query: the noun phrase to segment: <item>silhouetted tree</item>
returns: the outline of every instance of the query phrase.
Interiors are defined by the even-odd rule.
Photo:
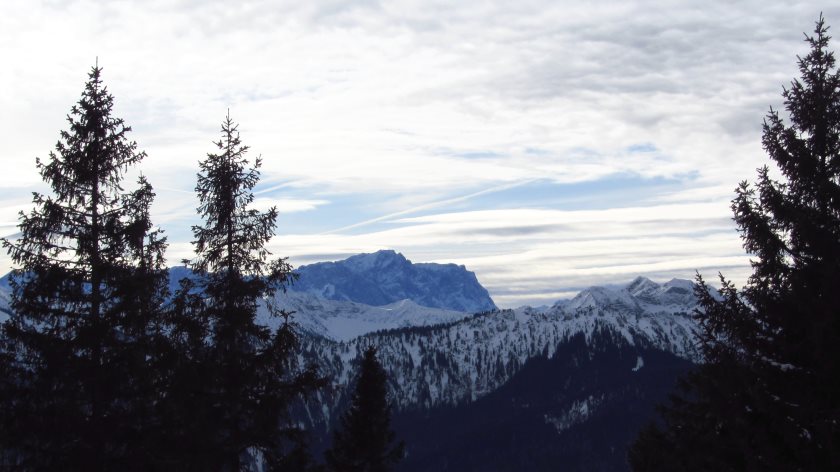
[[[18,470],[140,470],[150,468],[152,440],[159,418],[154,414],[159,395],[160,346],[164,343],[160,305],[166,295],[166,273],[163,265],[164,239],[151,223],[148,212],[155,193],[143,176],[136,190],[126,193],[121,186],[124,173],[145,156],[126,136],[130,129],[121,119],[112,116],[113,98],[101,81],[101,68],[94,66],[81,97],[68,116],[69,130],[63,132],[48,162],[36,161],[43,180],[51,187],[52,194],[33,194],[34,209],[28,214],[20,213],[20,239],[2,242],[18,268],[12,275],[11,315],[2,331],[3,378],[0,385],[0,438],[5,466]]]
[[[805,36],[811,51],[798,61],[801,77],[783,91],[789,125],[772,108],[763,125],[763,146],[784,177],[776,181],[766,166],[760,170],[755,188],[742,181],[731,206],[747,252],[754,254],[753,273],[744,289],[739,291],[722,277],[721,298],[712,297],[700,276],[697,292],[703,308],[698,312],[705,363],[683,381],[680,392],[663,411],[664,426],[645,429],[630,451],[629,459],[635,470],[840,470],[840,79],[829,44],[828,28],[820,16],[813,36]]]
[[[361,362],[360,371],[349,409],[342,415],[339,427],[334,433],[333,445],[325,454],[328,467],[335,472],[386,472],[392,470],[404,455],[404,443],[395,441],[395,433],[390,429],[391,409],[387,399],[387,375],[377,358],[377,349],[371,345],[365,351]]]
[[[202,225],[193,227],[196,259],[184,262],[198,275],[197,282],[184,281],[174,301],[173,330],[181,353],[171,387],[172,398],[167,411],[181,419],[180,426],[169,432],[178,438],[168,452],[179,467],[200,470],[239,470],[249,468],[251,463],[262,461],[270,467],[292,469],[302,467],[305,447],[301,430],[288,421],[288,408],[293,401],[317,388],[322,382],[312,366],[299,370],[295,364],[298,342],[286,312],[276,309],[273,302],[276,291],[283,290],[292,277],[291,267],[285,259],[270,260],[266,245],[275,232],[276,207],[264,212],[249,208],[254,198],[252,190],[259,180],[260,158],[251,168],[246,156],[249,147],[242,145],[236,126],[228,115],[221,127],[222,138],[216,143],[219,153],[211,153],[201,162],[196,189],[200,204],[198,212],[204,220]],[[261,299],[271,315],[283,317],[285,321],[274,331],[254,321]]]

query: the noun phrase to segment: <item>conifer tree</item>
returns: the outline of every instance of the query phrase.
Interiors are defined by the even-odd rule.
[[[391,409],[387,399],[387,375],[377,358],[377,349],[371,345],[365,351],[361,362],[360,371],[349,408],[341,417],[339,428],[334,433],[333,445],[325,454],[328,467],[335,472],[386,472],[392,470],[404,455],[404,443],[395,441],[396,436],[391,427]]]
[[[712,297],[698,275],[700,342],[706,361],[682,382],[681,390],[663,410],[663,427],[651,426],[642,433],[630,451],[629,458],[634,470],[840,470],[840,267],[840,77],[829,44],[828,28],[820,15],[813,37],[805,35],[811,51],[799,60],[800,78],[783,91],[787,122],[772,108],[763,126],[763,146],[783,177],[776,181],[767,166],[759,169],[756,186],[740,183],[732,207],[746,250],[755,256],[752,276],[740,291],[722,277],[721,298]]]
[[[138,470],[150,467],[150,434],[158,427],[154,412],[158,398],[158,349],[163,341],[160,306],[166,290],[163,256],[166,241],[151,223],[148,210],[154,197],[151,185],[141,176],[137,189],[128,193],[121,188],[124,173],[145,156],[127,136],[131,128],[112,115],[113,99],[101,81],[101,67],[93,66],[81,97],[68,116],[69,129],[63,132],[47,162],[35,161],[42,177],[52,190],[50,194],[34,193],[34,209],[28,214],[20,213],[20,239],[2,241],[18,268],[12,274],[11,316],[2,329],[3,380],[0,384],[0,438],[4,465],[15,470]]]
[[[196,258],[185,262],[198,276],[197,282],[184,281],[175,299],[174,332],[186,355],[180,358],[172,387],[174,401],[169,412],[182,418],[181,428],[173,432],[178,438],[177,450],[172,451],[180,468],[235,471],[248,468],[251,461],[263,461],[271,468],[295,468],[305,446],[300,429],[288,423],[288,408],[293,401],[317,388],[322,382],[312,366],[300,370],[295,366],[297,339],[287,313],[274,307],[273,298],[278,290],[283,291],[293,276],[290,265],[285,258],[270,260],[266,245],[274,234],[277,215],[276,207],[264,213],[249,207],[254,200],[253,189],[259,179],[260,158],[251,166],[246,156],[249,148],[241,143],[237,127],[228,115],[222,125],[216,153],[209,153],[201,164],[196,189],[199,199],[198,212],[204,223],[193,227]],[[254,321],[260,301],[275,315],[285,320],[275,332]]]

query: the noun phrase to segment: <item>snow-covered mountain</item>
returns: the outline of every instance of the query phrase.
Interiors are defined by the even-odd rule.
[[[429,336],[441,336],[449,341],[440,346],[441,353],[466,366],[485,351],[523,362],[538,352],[550,352],[557,343],[580,332],[589,337],[598,329],[610,329],[631,343],[642,342],[688,359],[696,359],[697,352],[693,344],[694,322],[690,315],[697,303],[691,281],[676,279],[660,284],[640,276],[625,286],[598,286],[585,289],[572,299],[558,301],[548,309],[523,307],[513,310],[494,310],[476,317],[466,309],[457,310],[429,307],[429,300],[447,300],[450,305],[477,307],[495,307],[486,291],[478,283],[473,273],[460,266],[431,264],[413,264],[394,251],[380,251],[372,254],[362,254],[343,261],[303,266],[301,281],[325,280],[326,273],[347,276],[350,272],[369,285],[379,277],[389,280],[378,291],[382,299],[392,299],[408,294],[412,296],[377,305],[348,300],[336,300],[305,289],[305,283],[296,284],[293,289],[276,295],[275,305],[294,313],[293,318],[303,332],[313,338],[323,338],[327,350],[338,349],[348,353],[345,364],[352,359],[360,342],[356,338],[375,332],[403,328],[440,326],[429,330]],[[445,296],[433,296],[432,289],[451,279],[432,281],[423,279],[431,274],[457,274],[461,284],[447,287]],[[0,316],[9,311],[8,275],[0,280]],[[495,385],[481,379],[496,377],[495,373],[473,372],[472,382],[478,382],[477,392],[492,390]],[[170,269],[170,286],[174,291],[182,277],[191,277],[191,273],[182,266]],[[276,326],[281,320],[269,316],[262,306],[258,318],[263,324]],[[349,290],[352,284],[344,280],[336,283],[325,283],[325,287],[342,287],[341,291],[332,291],[333,295]],[[408,277],[420,266],[426,274],[419,279]],[[339,377],[345,376],[345,369],[336,367]],[[351,296],[362,300],[371,295]],[[416,398],[415,393],[406,398]]]
[[[677,312],[693,310],[697,304],[697,299],[694,294],[694,283],[688,280],[680,279],[673,279],[663,284],[656,283],[645,277],[639,276],[625,286],[595,286],[583,290],[576,296],[570,300],[561,300],[554,304],[553,309],[562,308],[568,310],[577,310],[589,307],[605,307],[624,312],[640,313],[645,312]]]
[[[500,445],[483,436],[481,427],[468,424],[473,415],[485,416],[494,411],[494,427],[510,432],[512,438],[520,437],[526,423],[530,442],[547,451],[553,441],[561,441],[561,457],[544,459],[553,465],[609,457],[609,464],[621,464],[625,445],[671,388],[675,376],[700,359],[694,336],[696,324],[691,315],[697,304],[692,281],[675,279],[661,284],[640,276],[626,285],[589,287],[571,299],[559,301],[549,307],[522,307],[512,310],[498,310],[473,273],[456,265],[413,264],[394,251],[383,251],[301,268],[301,282],[285,293],[277,293],[273,304],[290,312],[301,333],[300,363],[315,362],[331,384],[300,410],[299,420],[311,427],[319,442],[315,451],[327,446],[328,431],[347,403],[360,354],[371,344],[378,346],[379,357],[388,373],[397,424],[413,438],[408,452],[418,461],[405,470],[437,470],[450,460],[466,469],[485,469],[488,461],[519,460],[539,453],[513,445]],[[8,309],[8,285],[5,277],[0,280],[0,319]],[[457,439],[476,452],[469,461],[447,443]],[[181,267],[170,269],[170,288],[177,289],[179,279],[192,275]],[[283,321],[270,315],[262,304],[257,319],[265,325],[276,326]],[[449,437],[423,433],[430,426],[453,432]],[[488,459],[495,450],[510,450],[509,458]],[[606,430],[617,432],[607,442],[601,440]]]
[[[360,336],[378,331],[402,328],[437,325],[455,322],[471,316],[467,313],[436,308],[423,307],[411,300],[406,299],[381,306],[372,306],[357,302],[329,300],[315,294],[290,290],[276,297],[276,306],[294,314],[292,318],[302,332],[311,336],[320,337],[334,341],[349,341]],[[260,305],[257,321],[267,326],[275,327],[282,321],[278,318],[270,316],[264,305]]]
[[[326,297],[318,290],[305,291],[306,284],[296,283],[292,289],[276,294],[275,306],[294,313],[294,320],[304,333],[336,341],[345,341],[375,331],[450,323],[469,317],[475,312],[471,308],[495,309],[495,305],[486,290],[477,281],[474,274],[463,267],[452,264],[413,264],[395,251],[381,251],[371,254],[361,254],[343,261],[322,263],[331,267],[350,267],[351,276],[343,270],[325,269],[319,264],[304,266],[300,280],[314,280],[307,273],[344,273],[346,279],[327,286],[340,288],[334,295],[350,291],[348,295],[338,299]],[[393,300],[386,303],[367,303],[356,301],[371,298],[372,291],[355,295],[348,287],[352,285],[352,280],[360,280],[361,286],[367,286],[381,279],[391,280],[379,290],[378,300]],[[169,269],[169,290],[173,295],[179,288],[181,278],[196,279],[187,267],[177,266]],[[9,273],[0,279],[0,322],[6,319],[9,308]],[[282,321],[278,318],[269,316],[265,304],[261,304],[257,317],[265,325],[275,327]],[[436,295],[434,290],[439,290],[443,295]],[[440,308],[453,305],[455,309]],[[442,285],[447,285],[447,289],[438,289]]]
[[[528,307],[477,314],[443,324],[420,325],[422,310],[403,320],[409,327],[387,331],[372,331],[354,338],[337,340],[315,335],[304,336],[302,361],[314,361],[334,386],[320,393],[303,415],[321,442],[316,451],[328,445],[328,430],[347,403],[359,357],[367,345],[377,345],[381,361],[388,372],[398,432],[409,438],[409,457],[403,470],[438,470],[458,462],[463,470],[518,470],[517,461],[533,459],[544,462],[546,471],[578,462],[582,471],[599,462],[598,470],[623,470],[625,447],[642,425],[651,420],[655,403],[664,400],[675,379],[700,357],[694,338],[696,326],[691,314],[697,303],[691,282],[677,279],[661,284],[640,277],[623,286],[590,287],[571,299],[560,301],[545,310]],[[311,315],[303,308],[294,317],[304,326]],[[491,422],[495,433],[489,438],[483,433]],[[498,437],[509,437],[510,443],[499,442]],[[556,458],[546,452],[556,450]]]
[[[305,346],[325,372],[338,385],[348,385],[354,374],[355,360],[369,343],[379,346],[381,360],[391,374],[396,403],[399,408],[430,407],[472,401],[496,389],[510,379],[530,359],[540,356],[552,357],[558,345],[581,334],[588,343],[595,337],[606,335],[630,346],[665,351],[689,360],[700,359],[694,340],[695,323],[689,311],[697,304],[692,292],[676,292],[672,289],[690,287],[690,282],[675,280],[661,285],[641,277],[624,287],[591,287],[571,300],[559,302],[543,313],[529,307],[489,312],[440,325],[373,333],[340,342],[314,337],[306,339]],[[304,308],[294,318],[305,326],[311,316]],[[406,325],[421,326],[419,322],[405,319]],[[635,290],[643,285],[647,290]],[[643,358],[637,366],[643,368]]]
[[[291,290],[276,295],[275,305],[293,313],[293,319],[303,333],[314,339],[323,338],[325,350],[340,349],[349,353],[344,361],[351,361],[360,342],[357,338],[376,332],[404,328],[431,327],[429,334],[449,332],[445,337],[459,340],[441,347],[443,354],[456,357],[464,353],[461,363],[468,363],[480,350],[490,350],[500,356],[515,357],[521,363],[537,353],[550,352],[557,343],[577,333],[582,333],[588,337],[596,330],[607,328],[619,334],[629,342],[643,342],[688,359],[695,359],[697,355],[692,336],[695,325],[690,315],[696,304],[692,282],[678,279],[661,284],[640,276],[625,286],[598,286],[585,289],[572,299],[559,301],[547,309],[521,307],[514,310],[495,310],[476,316],[469,312],[421,306],[425,294],[415,294],[415,299],[404,299],[378,306],[346,300],[333,300],[314,293]],[[363,264],[371,271],[377,271],[384,260],[405,261],[401,255],[388,251],[348,258],[360,272]],[[0,280],[0,318],[9,310],[8,275]],[[171,288],[175,289],[180,278],[192,276],[183,266],[170,269]],[[259,322],[275,327],[282,320],[270,316],[263,304],[258,315]],[[450,290],[451,298],[467,300],[466,294]],[[482,306],[482,295],[466,305]],[[397,285],[398,293],[404,293],[406,287]],[[493,389],[492,383],[478,389]],[[332,342],[339,342],[338,347],[330,347]],[[480,375],[472,380],[481,382]]]
[[[299,267],[296,272],[301,276],[292,288],[296,291],[312,293],[331,300],[346,300],[374,306],[381,306],[408,299],[421,306],[473,313],[491,310],[496,307],[488,292],[478,281],[474,273],[461,266],[453,264],[413,263],[400,254],[392,250],[382,250],[369,254],[360,254],[341,261],[316,263]]]

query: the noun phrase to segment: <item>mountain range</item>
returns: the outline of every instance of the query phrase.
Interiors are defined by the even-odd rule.
[[[316,455],[329,446],[329,432],[348,403],[361,352],[369,345],[377,345],[380,359],[388,374],[396,430],[407,442],[408,455],[399,470],[626,470],[625,449],[638,430],[652,418],[654,405],[664,399],[678,377],[700,359],[694,336],[696,325],[691,315],[697,306],[693,282],[675,279],[661,284],[640,276],[625,285],[589,287],[570,299],[560,300],[549,307],[499,310],[473,273],[455,264],[415,264],[393,251],[380,251],[370,254],[360,254],[341,261],[318,263],[298,268],[299,278],[286,293],[277,293],[275,303],[292,313],[301,336],[302,360],[316,363],[333,384],[299,409],[298,420],[310,430]],[[281,323],[262,306],[257,314],[259,322],[273,327]],[[8,311],[8,282],[0,279],[0,311]],[[171,289],[180,278],[192,276],[187,268],[177,267],[170,270]]]
[[[665,400],[679,376],[701,358],[694,337],[696,326],[692,313],[698,305],[693,282],[676,278],[661,284],[640,276],[626,285],[589,287],[570,299],[558,301],[550,307],[484,311],[474,314],[423,306],[423,297],[396,302],[408,309],[392,316],[382,312],[393,306],[370,307],[351,290],[341,291],[344,301],[326,300],[320,292],[288,293],[286,304],[299,312],[294,316],[304,334],[303,351],[332,381],[334,388],[320,394],[301,417],[306,419],[316,439],[316,453],[329,445],[329,431],[347,404],[361,352],[370,344],[377,345],[382,363],[389,372],[395,427],[408,444],[408,454],[399,471],[445,470],[627,470],[625,450],[640,428],[654,417],[654,405]],[[354,256],[358,265],[372,268],[398,255],[391,252]],[[338,329],[339,321],[354,326],[354,330]],[[407,294],[418,287],[402,287],[396,293]],[[407,284],[411,278],[390,276]],[[454,299],[469,298],[456,293]]]

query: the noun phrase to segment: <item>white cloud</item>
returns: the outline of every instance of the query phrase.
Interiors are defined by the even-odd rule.
[[[462,260],[477,265],[474,269],[489,280],[507,256],[527,253],[546,241],[590,240],[603,242],[586,257],[620,256],[609,247],[629,247],[662,231],[692,240],[691,231],[727,235],[726,243],[677,250],[671,268],[695,259],[727,263],[739,247],[736,233],[726,223],[731,192],[739,180],[752,178],[765,158],[760,146],[760,122],[769,105],[781,105],[780,88],[796,75],[795,56],[805,50],[800,31],[808,31],[821,10],[830,22],[840,22],[840,8],[814,2],[704,2],[701,9],[673,1],[546,2],[318,2],[126,1],[120,2],[11,0],[0,6],[0,99],[5,104],[0,124],[8,136],[0,153],[0,187],[24,194],[40,185],[32,158],[47,156],[96,56],[105,67],[104,80],[116,98],[115,113],[135,128],[132,136],[149,155],[142,168],[158,191],[154,218],[171,234],[171,254],[188,252],[188,226],[195,220],[193,189],[197,162],[212,151],[220,123],[229,108],[254,156],[263,155],[266,184],[279,183],[276,191],[260,195],[260,205],[277,204],[283,212],[304,212],[312,221],[330,221],[329,204],[363,195],[376,204],[369,214],[332,236],[301,228],[299,236],[278,238],[278,254],[340,254],[390,247],[416,255],[417,260]],[[642,197],[630,191],[618,210],[602,213],[552,211],[550,204],[504,202],[510,213],[498,213],[479,192],[537,179],[558,183],[590,182],[622,175],[689,182],[691,186]],[[575,273],[556,284],[597,282],[609,274],[539,261],[568,252],[540,245],[539,255],[522,263],[521,271]],[[655,253],[643,252],[626,267],[642,270],[667,270]],[[0,195],[0,222],[13,223],[19,201]],[[638,143],[651,143],[652,152],[630,152]]]
[[[630,281],[635,275],[647,275],[656,278],[692,278],[696,270],[712,278],[721,269],[738,283],[745,282],[745,269],[749,264],[725,207],[713,203],[651,206],[589,211],[561,211],[523,208],[440,214],[396,220],[393,228],[360,234],[282,235],[271,243],[276,253],[291,255],[294,263],[309,263],[321,254],[349,254],[374,251],[381,248],[396,248],[415,261],[453,262],[466,265],[488,289],[501,306],[511,306],[528,299],[534,303],[542,303],[562,289],[572,287],[580,288],[597,283]]]
[[[274,206],[280,214],[296,213],[314,210],[319,206],[330,203],[326,200],[312,200],[302,199],[280,198],[256,198],[252,204],[253,208],[263,211],[265,211]]]

